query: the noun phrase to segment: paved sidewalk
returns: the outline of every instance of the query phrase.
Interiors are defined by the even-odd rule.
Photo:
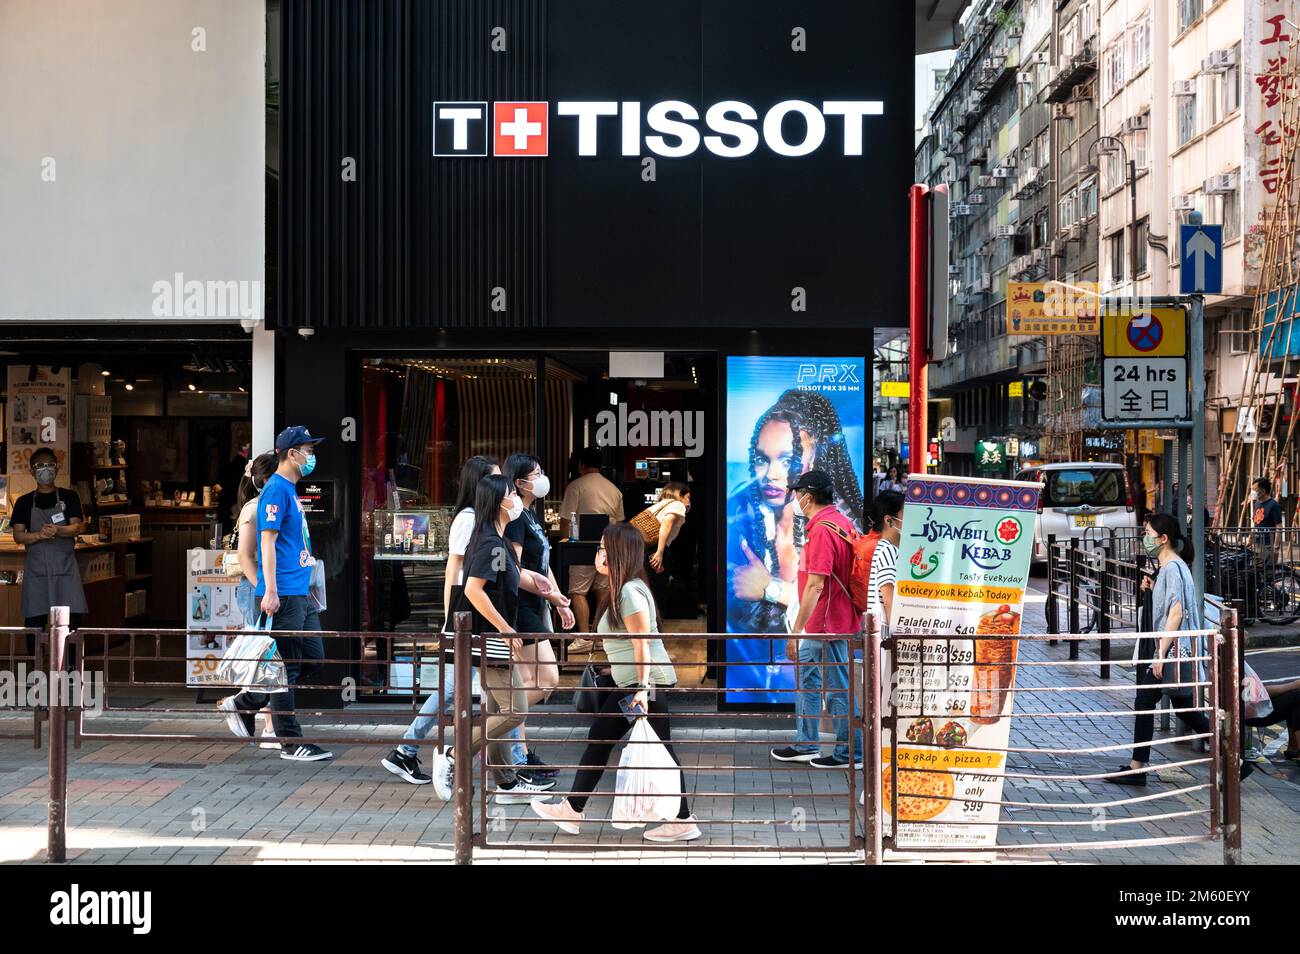
[[[176,743],[87,743],[70,754],[69,860],[80,863],[209,864],[345,861],[450,862],[453,812],[426,786],[414,787],[386,773],[378,764],[391,742],[336,747],[332,763],[298,764],[281,761],[274,752],[230,742],[217,718],[182,721],[119,717],[95,719],[96,731],[193,732],[211,741]],[[647,847],[637,832],[600,831],[599,844],[619,846],[613,851],[575,847],[597,831],[575,838],[533,821],[527,806],[488,806],[489,848],[476,850],[476,861],[694,863],[847,862],[848,815],[847,774],[772,763],[765,754],[768,745],[787,740],[785,722],[760,731],[721,716],[708,731],[679,722],[673,737],[685,765],[711,769],[688,774],[693,810],[704,820],[705,838],[686,849]],[[1095,641],[1085,644],[1078,667],[1021,666],[1017,684],[1022,690],[1056,684],[1065,675],[1082,690],[1065,694],[1018,692],[1011,745],[1042,749],[1114,745],[1112,752],[1081,756],[1038,752],[1012,756],[1011,769],[1057,775],[1111,771],[1126,760],[1132,717],[1029,718],[1054,707],[1076,712],[1132,709],[1131,672],[1114,665],[1110,682],[1099,679]],[[1191,835],[1206,830],[1204,815],[1122,825],[1133,814],[1163,814],[1208,807],[1208,790],[1126,806],[1099,806],[1136,793],[1110,783],[1008,780],[1003,811],[999,845],[1007,847]],[[42,861],[46,838],[46,753],[19,739],[0,741],[0,861]],[[1243,784],[1244,852],[1247,862],[1293,863],[1300,858],[1300,778],[1293,763],[1270,763]],[[1070,863],[1221,863],[1222,845],[1212,843],[1081,851],[1047,850],[1017,860]],[[551,763],[576,761],[585,732],[585,717],[570,714],[529,728],[544,758]],[[396,712],[387,724],[357,722],[330,726],[329,733],[396,738],[406,723]],[[1153,795],[1207,781],[1205,766],[1160,771],[1160,782],[1144,792]],[[1021,662],[1065,660],[1069,649],[1064,644],[1022,643]],[[608,773],[587,814],[608,818],[613,772]],[[1031,595],[1025,613],[1026,630],[1044,631],[1042,595]],[[0,716],[0,732],[22,731],[24,724],[16,715]],[[1170,745],[1159,758],[1193,759],[1193,750]],[[1043,810],[1050,803],[1084,804],[1069,812]],[[1084,826],[1033,826],[1040,821],[1086,822]],[[731,792],[774,795],[729,798]],[[1002,853],[972,860],[1008,860]],[[768,849],[753,854],[732,846]]]

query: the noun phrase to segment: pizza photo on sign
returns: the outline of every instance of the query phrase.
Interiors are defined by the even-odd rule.
[[[946,770],[921,771],[904,769],[899,772],[898,806],[898,819],[903,822],[918,822],[930,820],[942,813],[952,800],[955,788],[952,775]],[[893,768],[886,767],[882,775],[882,800],[886,814],[891,814],[893,791]]]

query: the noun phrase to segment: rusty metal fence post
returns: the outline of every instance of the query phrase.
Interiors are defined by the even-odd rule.
[[[1111,642],[1109,638],[1111,631],[1110,609],[1113,598],[1113,590],[1111,582],[1112,541],[1108,539],[1102,544],[1102,562],[1097,599],[1098,604],[1094,611],[1099,636],[1100,678],[1109,680],[1111,676],[1110,657]]]
[[[49,680],[47,686],[50,738],[48,762],[49,798],[47,805],[47,862],[63,863],[66,859],[67,789],[67,699],[61,689],[63,672],[65,668],[70,619],[70,607],[51,607],[49,617],[50,645],[49,664]]]
[[[1068,618],[1069,634],[1074,635],[1079,634],[1080,628],[1079,599],[1079,543],[1078,538],[1072,537],[1069,544],[1068,555],[1069,560],[1068,581]],[[1079,659],[1079,650],[1080,640],[1072,639],[1069,646],[1069,660],[1075,660]]]
[[[455,680],[454,698],[455,706],[453,734],[455,759],[454,768],[453,812],[454,818],[454,860],[457,865],[470,865],[473,858],[472,751],[472,692],[471,639],[472,617],[468,611],[456,612],[454,619],[454,648],[453,652]]]
[[[1241,782],[1239,765],[1241,759],[1240,688],[1241,666],[1240,667],[1238,616],[1236,609],[1225,608],[1221,624],[1224,638],[1223,655],[1224,677],[1220,683],[1220,698],[1217,703],[1221,708],[1224,725],[1221,767],[1224,821],[1223,832],[1224,865],[1237,865],[1241,863],[1242,828],[1241,821]]]
[[[883,850],[880,812],[881,774],[881,726],[880,695],[881,683],[880,664],[881,644],[880,625],[873,612],[866,614],[867,624],[864,634],[862,704],[863,721],[864,775],[863,808],[865,844],[863,861],[870,865],[883,864]]]

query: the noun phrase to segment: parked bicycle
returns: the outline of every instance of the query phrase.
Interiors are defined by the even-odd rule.
[[[1280,560],[1270,555],[1263,555],[1251,546],[1223,543],[1218,534],[1207,535],[1206,569],[1206,588],[1227,600],[1241,600],[1245,605],[1246,623],[1258,621],[1275,625],[1285,625],[1300,620],[1300,565]]]

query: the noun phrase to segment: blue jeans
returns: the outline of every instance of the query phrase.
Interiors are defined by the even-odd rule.
[[[450,717],[454,711],[454,683],[451,665],[442,665],[439,677],[439,688],[432,689],[422,706],[419,714],[412,722],[402,738],[412,740],[423,740],[437,728],[439,706],[441,701],[443,712]],[[527,749],[521,740],[510,747],[510,757],[514,765],[527,764]],[[418,756],[418,746],[399,745],[397,750],[409,757]],[[522,739],[522,727],[516,727],[507,734],[507,738]],[[440,749],[444,745],[440,739]]]
[[[245,628],[251,628],[256,624],[258,615],[260,611],[258,607],[259,602],[254,595],[254,586],[245,578],[241,577],[235,592],[235,602],[241,613]]]
[[[235,696],[235,707],[242,711],[256,711],[269,704],[274,729],[277,736],[285,738],[302,738],[303,732],[294,712],[294,686],[300,682],[313,683],[321,670],[321,661],[325,658],[323,640],[317,636],[296,636],[276,640],[278,650],[285,664],[288,690],[271,694],[244,690]],[[283,631],[320,631],[319,614],[308,596],[282,596],[279,610],[272,618],[272,629]]]
[[[822,702],[823,680],[825,685],[827,708],[832,716],[837,742],[832,758],[845,763],[849,760],[848,737],[848,642],[844,640],[829,640],[801,639],[799,645],[799,668],[796,704],[796,737],[792,748],[807,752],[819,752],[819,724]],[[863,754],[861,732],[854,732],[854,759],[861,761]]]

